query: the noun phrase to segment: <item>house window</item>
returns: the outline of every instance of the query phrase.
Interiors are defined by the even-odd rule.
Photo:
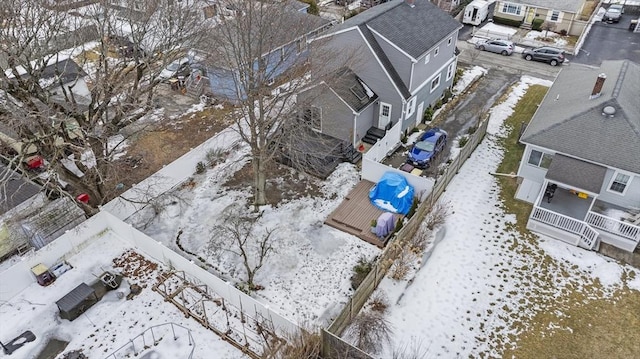
[[[531,150],[528,161],[528,163],[534,166],[540,167],[543,168],[549,168],[550,165],[553,157],[552,155],[535,150]]]
[[[560,11],[553,10],[550,15],[549,20],[554,22],[558,22],[560,17]]]
[[[439,47],[436,47],[435,51],[434,49],[434,57],[436,57],[439,53]]]
[[[609,187],[609,190],[620,194],[624,194],[625,191],[631,179],[632,178],[628,175],[624,174],[625,173],[616,172],[613,177],[613,178]]]
[[[382,107],[381,112],[381,116],[386,117],[390,116],[390,112],[391,106],[387,104],[383,104]]]
[[[430,54],[428,54],[425,56],[425,60],[424,62],[425,64],[429,63],[430,59]]]
[[[453,76],[455,65],[455,63],[451,63],[448,67],[447,72],[447,81],[449,81]]]
[[[407,119],[414,114],[415,110],[416,102],[416,97],[414,97],[408,102],[407,107],[407,113],[405,118],[407,118]]]
[[[501,12],[504,13],[514,15],[521,15],[521,7],[520,5],[506,2],[502,4]]]
[[[448,46],[450,46],[452,43],[452,38],[450,38],[452,37],[448,38],[447,45]]]
[[[303,120],[309,125],[310,125],[313,130],[321,131],[321,109],[318,107],[312,106],[305,109],[303,115]]]
[[[431,90],[429,91],[433,92],[439,86],[441,77],[439,73],[438,76],[432,80],[431,85]]]

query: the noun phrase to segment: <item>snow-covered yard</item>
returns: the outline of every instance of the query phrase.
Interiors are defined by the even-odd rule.
[[[505,213],[501,205],[497,180],[489,173],[495,171],[502,157],[503,151],[496,141],[505,133],[501,125],[530,84],[540,83],[550,86],[546,81],[523,77],[505,101],[492,109],[487,136],[454,179],[441,199],[449,207],[450,215],[443,226],[434,231],[427,253],[415,266],[413,274],[399,282],[386,277],[376,291],[388,299],[389,307],[386,316],[393,331],[390,342],[380,354],[379,358],[390,358],[394,350],[404,347],[419,347],[429,357],[502,357],[504,348],[513,348],[515,335],[533,328],[525,324],[537,314],[549,307],[556,311],[557,318],[547,334],[557,331],[569,331],[573,329],[563,325],[563,307],[558,308],[556,302],[566,304],[568,293],[575,290],[590,299],[611,297],[613,292],[627,286],[633,290],[640,290],[640,271],[628,266],[622,266],[595,253],[586,251],[549,238],[525,238],[513,228],[515,216]]]
[[[10,357],[19,359],[35,358],[49,340],[54,339],[69,342],[65,352],[80,351],[89,358],[103,358],[133,340],[139,351],[143,348],[142,338],[134,338],[149,328],[158,325],[154,330],[155,339],[162,338],[157,345],[143,352],[151,358],[186,358],[193,348],[195,358],[208,358],[213,351],[221,358],[244,358],[241,352],[191,318],[186,318],[178,308],[164,300],[161,295],[151,290],[157,271],[142,272],[139,277],[125,280],[117,291],[109,292],[84,314],[72,321],[60,319],[55,302],[81,283],[93,283],[102,272],[114,269],[113,259],[119,257],[130,248],[130,244],[108,230],[87,247],[67,261],[74,268],[59,277],[54,283],[44,288],[34,283],[11,300],[0,305],[0,339],[5,343],[26,330],[31,330],[36,336],[36,340],[17,350]],[[117,297],[117,292],[129,293],[130,283],[137,283],[144,287],[141,293],[129,300]],[[133,354],[128,345],[126,350],[118,353],[118,358]],[[180,325],[174,327],[177,339],[173,339],[172,328],[164,323],[174,323]],[[145,336],[147,346],[152,341],[151,333],[147,332]],[[191,331],[193,345],[189,344],[188,329]],[[1,353],[0,357],[9,357]]]

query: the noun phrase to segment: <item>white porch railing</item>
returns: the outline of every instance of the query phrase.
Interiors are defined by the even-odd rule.
[[[540,207],[534,206],[530,219],[540,222],[565,231],[576,235],[580,237],[580,241],[587,249],[593,249],[596,247],[597,243],[598,232],[584,222]]]
[[[399,121],[390,129],[386,132],[385,136],[376,142],[363,156],[376,162],[380,162],[384,158],[392,151],[394,150],[399,143],[401,138],[401,133],[402,121]]]
[[[601,230],[608,232],[633,241],[636,243],[640,242],[640,227],[609,217],[593,212],[589,211],[587,215],[586,222],[590,225]]]

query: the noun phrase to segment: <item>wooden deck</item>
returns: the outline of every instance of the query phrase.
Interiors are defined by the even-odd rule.
[[[385,245],[388,238],[380,238],[371,232],[371,221],[378,218],[384,212],[370,203],[369,196],[370,189],[375,185],[373,182],[363,180],[358,183],[346,197],[336,210],[331,213],[325,222],[325,224],[340,230],[354,235],[364,240],[381,248]],[[402,215],[394,215],[396,221]]]

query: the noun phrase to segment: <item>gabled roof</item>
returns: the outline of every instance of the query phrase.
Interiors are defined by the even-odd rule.
[[[581,8],[586,0],[510,0],[507,2],[525,5],[547,9],[559,10],[569,12],[577,13]]]
[[[413,8],[404,0],[394,0],[373,7],[335,27],[336,31],[364,25],[390,41],[415,59],[421,56],[441,41],[448,35],[462,27],[459,22],[427,0],[415,0]]]
[[[16,174],[10,173],[8,168],[0,164],[0,178],[6,178],[0,190],[0,215],[14,208],[39,193],[40,189],[39,187],[30,182],[26,181]]]
[[[591,67],[574,64],[562,70],[521,137],[522,142],[554,150],[576,158],[640,174],[640,64],[624,60],[625,61],[604,61],[600,68]],[[604,73],[606,77],[600,97],[589,99],[596,80],[600,73]],[[616,111],[613,116],[603,116],[603,109],[609,105]]]
[[[344,68],[339,70],[336,78],[331,80],[327,85],[355,112],[359,112],[365,108],[379,97],[369,88],[365,86],[367,85],[349,69]]]
[[[44,68],[40,77],[42,81],[42,79],[52,79],[60,77],[63,83],[73,82],[79,78],[87,76],[86,72],[77,64],[72,60],[73,59],[68,58],[49,65]]]

